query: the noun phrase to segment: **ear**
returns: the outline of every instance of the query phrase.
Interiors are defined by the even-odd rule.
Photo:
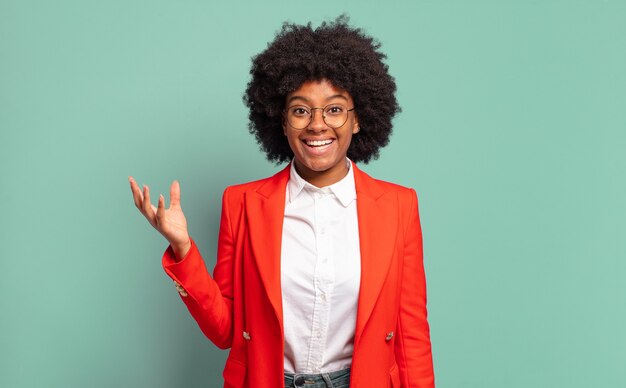
[[[360,126],[358,120],[358,116],[357,118],[355,114],[355,118],[353,126],[352,134],[356,134],[357,133],[360,131]]]
[[[281,124],[283,131],[283,133],[286,137],[287,135],[286,120],[284,114],[282,114]]]

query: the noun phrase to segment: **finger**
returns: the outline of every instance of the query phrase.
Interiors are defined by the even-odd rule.
[[[136,207],[140,209],[141,209],[143,200],[143,196],[139,187],[135,180],[130,176],[129,175],[129,180],[131,191],[133,195],[133,199]]]
[[[163,220],[165,216],[165,202],[164,198],[162,194],[160,194],[159,197],[158,202],[158,206],[156,212],[156,216],[157,224],[160,224]]]
[[[171,185],[170,190],[170,206],[168,207],[176,207],[180,206],[180,185],[178,181],[174,180]]]
[[[143,211],[144,215],[150,222],[153,226],[156,225],[156,217],[155,213],[152,208],[150,199],[149,188],[147,185],[144,185],[143,198],[144,196],[143,205]]]

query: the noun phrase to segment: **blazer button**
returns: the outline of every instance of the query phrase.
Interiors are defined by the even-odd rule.
[[[184,288],[177,282],[174,282],[176,288],[180,295],[184,297],[188,296],[188,294]]]
[[[393,338],[394,334],[394,332],[392,331],[388,333],[387,334],[385,340],[388,341],[389,341]]]
[[[243,331],[243,338],[246,340],[250,340],[251,338],[249,333],[245,331]]]

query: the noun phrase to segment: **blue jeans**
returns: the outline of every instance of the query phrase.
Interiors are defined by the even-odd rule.
[[[350,368],[328,373],[316,374],[285,373],[284,376],[285,388],[296,388],[300,387],[309,388],[348,388],[350,381]]]

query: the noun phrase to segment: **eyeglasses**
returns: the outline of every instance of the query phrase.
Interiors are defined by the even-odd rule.
[[[340,104],[331,104],[321,108],[311,108],[301,105],[293,105],[287,108],[283,111],[290,126],[297,130],[302,130],[309,126],[312,120],[314,110],[321,110],[323,120],[326,124],[328,126],[334,129],[339,128],[345,124],[348,118],[348,112],[353,111],[355,108],[348,109],[344,106]]]

